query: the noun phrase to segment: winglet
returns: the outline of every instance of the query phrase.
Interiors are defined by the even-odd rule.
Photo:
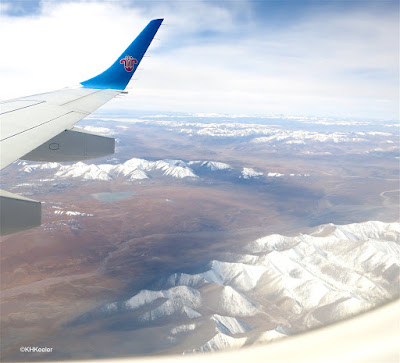
[[[156,19],[151,21],[113,64],[113,65],[102,73],[92,78],[81,83],[85,88],[104,89],[114,89],[123,90],[129,82],[132,76],[136,70],[161,24],[164,19]]]

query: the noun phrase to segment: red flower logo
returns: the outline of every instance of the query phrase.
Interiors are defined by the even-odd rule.
[[[124,67],[127,72],[132,72],[134,68],[134,65],[139,63],[138,62],[137,59],[136,59],[131,56],[124,56],[126,57],[120,60],[120,64],[124,64]]]

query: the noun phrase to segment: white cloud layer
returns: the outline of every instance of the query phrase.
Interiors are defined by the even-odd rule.
[[[130,95],[112,102],[104,107],[193,112],[315,114],[322,115],[395,119],[399,118],[398,99],[398,15],[385,11],[373,11],[367,7],[349,10],[345,13],[311,10],[306,15],[283,26],[271,26],[260,24],[251,11],[251,2],[226,2],[225,8],[210,2],[151,2],[151,6],[134,7],[130,2],[44,2],[42,15],[27,17],[6,17],[2,11],[0,22],[0,40],[3,57],[0,71],[2,82],[0,98],[7,99],[76,84],[95,75],[108,67],[151,18],[165,17],[165,22],[149,50],[150,59],[145,57],[134,78]]]

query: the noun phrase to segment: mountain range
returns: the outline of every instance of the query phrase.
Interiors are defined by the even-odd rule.
[[[21,172],[32,174],[41,171],[51,171],[54,179],[78,178],[84,180],[99,180],[108,181],[120,177],[131,181],[149,179],[159,175],[181,179],[186,178],[198,178],[197,171],[208,171],[212,172],[225,171],[229,171],[237,177],[245,179],[264,177],[279,177],[285,175],[280,173],[271,171],[266,174],[249,167],[235,168],[226,163],[215,161],[189,161],[165,159],[153,161],[137,158],[132,158],[122,163],[116,164],[87,164],[83,162],[78,162],[73,164],[47,163],[37,164],[25,162],[18,162]],[[307,174],[291,174],[288,176],[310,176]],[[50,179],[41,179],[44,180],[52,180]]]
[[[273,234],[257,239],[248,244],[241,255],[227,254],[225,261],[217,260],[210,261],[203,271],[195,274],[176,272],[159,282],[160,289],[142,290],[127,300],[113,302],[100,307],[89,315],[98,319],[103,316],[118,318],[121,313],[123,320],[130,319],[131,328],[140,329],[146,322],[146,328],[169,327],[169,334],[163,337],[168,344],[177,346],[193,339],[192,349],[183,349],[182,353],[212,351],[270,341],[347,318],[399,296],[400,260],[400,223],[369,222],[344,225],[325,224],[318,227],[311,233],[288,236]],[[196,340],[196,336],[206,336],[202,345]],[[86,322],[89,316],[80,317]]]

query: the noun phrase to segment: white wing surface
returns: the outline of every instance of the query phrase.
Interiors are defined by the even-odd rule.
[[[24,156],[33,150],[64,131],[70,129],[79,121],[119,94],[121,91],[109,89],[100,90],[84,88],[79,89],[66,89],[34,96],[26,97],[4,102],[0,104],[1,110],[1,169]]]
[[[164,19],[156,19],[151,21],[113,64],[102,73],[81,83],[80,87],[70,88],[11,100],[0,103],[0,170],[19,159],[43,161],[71,161],[82,160],[112,154],[114,150],[114,139],[72,128],[76,123],[122,92],[131,79],[161,24]],[[6,234],[34,227],[40,224],[40,203],[5,192],[0,192],[0,234]]]

